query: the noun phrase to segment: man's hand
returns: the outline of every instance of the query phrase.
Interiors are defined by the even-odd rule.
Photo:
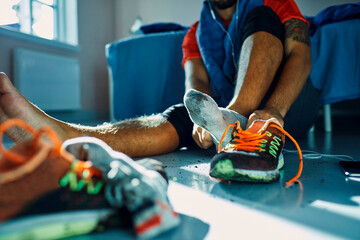
[[[248,121],[247,125],[246,129],[247,128],[256,120],[267,120],[271,118],[275,118],[278,120],[282,127],[284,126],[284,122],[283,117],[277,109],[273,108],[267,108],[269,109],[257,110],[251,114]]]
[[[195,124],[194,124],[192,136],[194,140],[199,147],[203,149],[207,149],[213,145],[213,141],[211,136],[209,133],[209,132]]]

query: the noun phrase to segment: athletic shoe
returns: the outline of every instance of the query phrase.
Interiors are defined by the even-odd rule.
[[[144,159],[141,165],[122,153],[114,151],[102,141],[98,139],[87,137],[82,137],[69,140],[64,143],[64,147],[71,152],[80,152],[87,151],[86,156],[91,162],[93,167],[100,170],[106,183],[105,194],[107,200],[114,208],[125,205],[130,212],[133,221],[133,225],[136,235],[140,237],[150,238],[176,226],[179,224],[179,218],[172,208],[167,197],[167,179],[163,177],[165,173],[161,167],[161,163],[151,159]]]
[[[141,236],[154,236],[178,224],[179,220],[167,200],[166,193],[167,182],[161,164],[154,160],[145,159],[136,163],[125,155],[114,151],[104,143],[96,139],[97,146],[103,145],[108,149],[94,152],[95,148],[90,141],[81,143],[79,139],[75,140],[78,145],[90,147],[85,154],[89,157],[104,155],[105,151],[108,157],[100,160],[75,161],[73,156],[61,147],[61,141],[53,130],[45,127],[36,132],[31,126],[19,120],[13,119],[0,125],[0,134],[4,133],[9,127],[20,126],[27,130],[34,138],[30,141],[16,145],[7,152],[0,143],[0,152],[2,156],[0,160],[0,203],[1,207],[0,216],[0,239],[27,239],[50,239],[66,237],[114,228],[128,227],[132,219],[137,219],[135,227],[140,223],[145,223],[137,233]],[[155,202],[165,202],[169,209],[153,211],[139,220],[138,214],[130,213],[128,209],[131,205],[129,200],[131,196],[136,199],[143,199],[145,195]],[[149,183],[155,193],[150,196],[121,184],[121,179],[117,178],[114,182],[111,177],[120,176],[132,177],[135,171],[140,182],[149,178],[162,184],[157,185]],[[166,222],[153,222],[149,225],[148,218],[154,218],[168,221]],[[47,143],[40,138],[44,133],[53,143]],[[74,140],[70,140],[63,146],[70,148],[75,144]],[[165,216],[168,212],[176,216],[169,219]],[[130,178],[132,186],[137,181]],[[142,210],[155,209],[148,206]],[[123,186],[130,189],[123,192]],[[106,168],[110,171],[102,172]],[[121,162],[130,162],[125,165]],[[119,165],[125,166],[119,169]],[[140,175],[146,173],[146,177]],[[133,170],[134,165],[137,170]]]
[[[62,142],[52,129],[45,127],[37,131],[23,121],[16,119],[12,119],[1,124],[0,129],[1,136],[8,128],[16,126],[21,127],[33,136],[32,140],[18,144],[6,151],[0,143],[0,151],[1,155],[0,164],[0,239],[55,239],[89,233],[95,231],[104,229],[111,226],[120,226],[119,221],[109,224],[109,220],[114,218],[118,210],[113,209],[107,202],[103,194],[99,190],[98,194],[89,194],[87,188],[79,188],[77,192],[72,191],[68,188],[61,188],[59,182],[71,169],[74,157],[61,148]],[[46,142],[41,138],[45,134],[51,142]],[[126,211],[122,216],[126,217]],[[127,219],[131,219],[127,213]]]
[[[293,140],[297,146],[298,150],[300,149],[294,139],[284,130],[276,119],[274,118],[267,120],[256,120],[246,131],[242,130],[239,123],[229,125],[224,134],[224,137],[230,127],[233,127],[232,136],[231,141],[226,145],[224,149],[221,149],[221,141],[218,149],[219,153],[214,156],[211,163],[210,176],[222,180],[230,180],[245,182],[272,182],[278,180],[280,175],[279,170],[284,166],[284,158],[282,152],[285,142],[285,134]],[[299,153],[302,170],[302,157],[300,151]],[[297,179],[293,179],[291,183]]]

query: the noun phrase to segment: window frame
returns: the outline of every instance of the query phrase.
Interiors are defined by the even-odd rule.
[[[54,21],[53,32],[54,34],[53,39],[48,39],[51,40],[60,41],[59,34],[59,24],[60,18],[59,20],[60,10],[63,10],[59,8],[59,1],[61,2],[64,0],[53,0],[54,2],[54,4],[48,4],[38,0],[28,0],[29,2],[29,12],[30,10],[29,16],[30,20],[29,22],[30,26],[26,26],[30,29],[30,34],[36,36],[37,36],[34,32],[33,26],[34,22],[34,19],[33,14],[34,16],[33,6],[34,2],[35,2],[41,5],[44,5],[53,9],[53,15],[54,13],[53,20]]]
[[[75,52],[79,52],[81,49],[78,43],[77,0],[55,0],[57,9],[56,13],[54,17],[56,22],[54,25],[54,39],[49,39],[38,36],[34,34],[32,28],[30,27],[31,30],[30,33],[19,30],[12,29],[12,27],[0,26],[0,36],[4,36],[24,41],[52,47]],[[53,5],[49,5],[40,1],[34,0],[28,0],[31,8],[32,8],[32,2],[37,2],[45,5],[53,7]],[[32,9],[31,9],[30,20],[31,27],[32,25]]]

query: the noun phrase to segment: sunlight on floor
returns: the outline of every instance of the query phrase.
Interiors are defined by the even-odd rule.
[[[311,206],[324,210],[328,211],[354,219],[360,220],[360,196],[354,196],[349,199],[358,205],[356,206],[352,206],[341,204],[334,203],[326,201],[321,200],[317,200],[312,203]]]

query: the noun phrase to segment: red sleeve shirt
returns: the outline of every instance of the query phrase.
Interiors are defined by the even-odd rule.
[[[301,20],[307,23],[308,25],[308,22],[303,16],[294,0],[264,0],[264,6],[268,6],[269,7],[277,14],[281,21],[283,23],[292,18],[296,18]]]
[[[197,27],[199,23],[199,21],[198,21],[193,25],[192,25],[185,36],[182,44],[183,56],[182,64],[184,68],[184,66],[185,62],[191,59],[197,58],[201,58],[201,57],[198,45],[197,43],[196,34]]]
[[[277,14],[281,21],[283,23],[292,18],[296,18],[302,20],[308,24],[308,21],[304,18],[296,4],[294,0],[264,0],[264,5],[269,7]],[[198,46],[196,38],[196,32],[199,21],[198,21],[193,25],[191,26],[188,32],[185,36],[182,46],[183,52],[183,56],[182,65],[184,66],[185,62],[191,59],[197,58],[201,58],[200,52]],[[228,25],[227,26],[231,23],[230,22],[224,23]]]

